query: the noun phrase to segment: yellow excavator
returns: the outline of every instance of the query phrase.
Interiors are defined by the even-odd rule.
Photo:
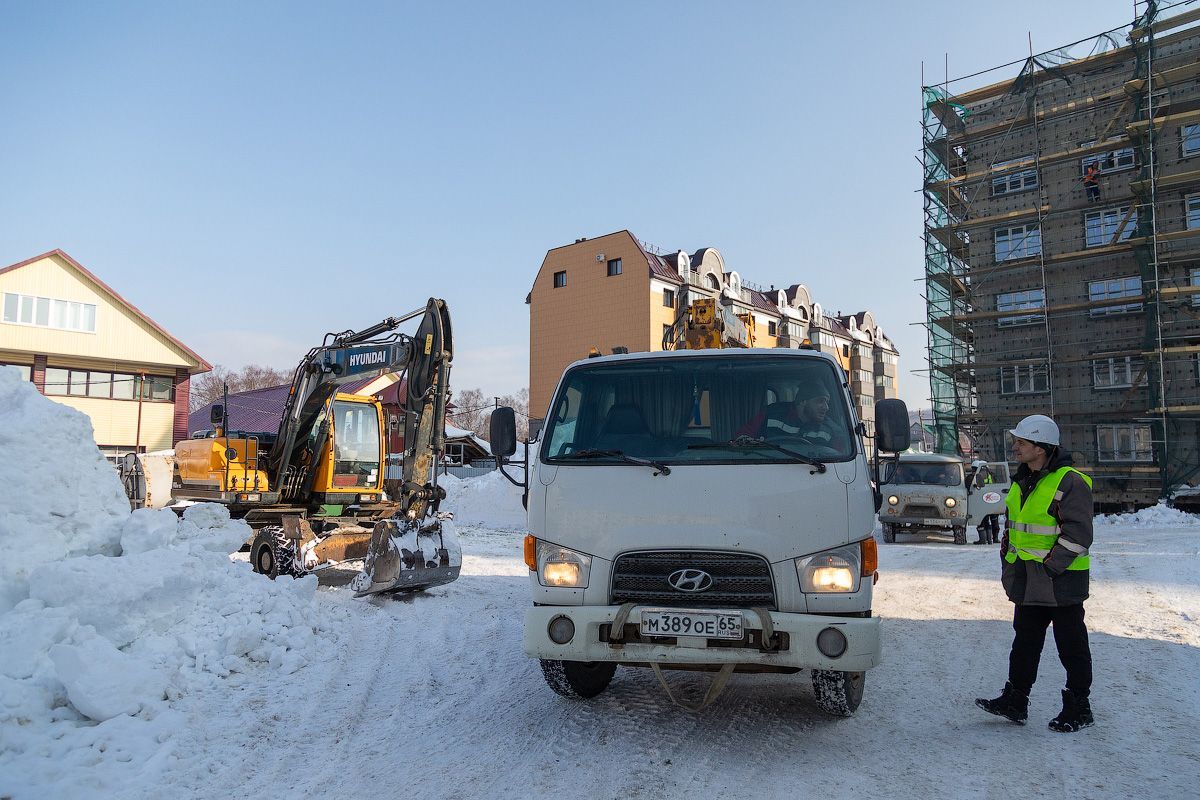
[[[672,325],[664,331],[662,346],[664,350],[740,348],[754,347],[756,335],[755,322],[752,313],[736,314],[724,305],[718,305],[717,299],[702,297],[695,300],[683,309]]]
[[[437,465],[443,453],[449,371],[453,351],[450,318],[445,302],[432,297],[424,307],[361,330],[327,334],[322,344],[311,349],[296,368],[276,435],[228,431],[227,403],[212,408],[215,438],[185,440],[175,446],[171,499],[222,503],[256,529],[249,551],[253,570],[271,577],[298,575],[347,560],[365,558],[364,567],[352,584],[359,595],[416,590],[456,580],[461,566],[461,551],[448,516],[438,512],[446,491],[437,485]],[[398,497],[388,498],[384,494],[386,425],[383,410],[376,398],[337,392],[339,386],[388,373],[401,373],[407,380],[402,478]],[[396,328],[421,315],[415,336],[399,333]]]

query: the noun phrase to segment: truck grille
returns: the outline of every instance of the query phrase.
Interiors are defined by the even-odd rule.
[[[770,565],[760,556],[714,552],[681,551],[630,552],[622,555],[614,563],[610,595],[612,604],[631,602],[641,605],[659,605],[669,607],[687,607],[691,606],[740,608],[759,607],[776,608]],[[702,570],[713,577],[713,585],[705,591],[691,593],[678,591],[668,583],[668,576],[680,569]]]

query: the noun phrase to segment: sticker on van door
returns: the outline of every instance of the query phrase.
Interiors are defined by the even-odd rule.
[[[984,493],[982,498],[985,503],[995,503],[1000,501],[1001,497],[1000,493],[994,491],[991,491]]]

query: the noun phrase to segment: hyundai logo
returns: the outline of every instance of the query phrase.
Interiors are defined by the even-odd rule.
[[[669,584],[678,591],[692,593],[705,591],[711,588],[714,580],[710,574],[701,570],[684,568],[672,572],[667,579]]]

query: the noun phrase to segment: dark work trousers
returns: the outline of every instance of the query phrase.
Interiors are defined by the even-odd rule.
[[[999,542],[999,515],[992,514],[984,517],[977,527],[980,542],[987,544],[994,544]]]
[[[1019,605],[1015,607],[1013,624],[1015,635],[1010,656],[1009,679],[1016,690],[1028,694],[1036,679],[1038,667],[1045,640],[1047,627],[1053,624],[1054,637],[1060,659],[1067,672],[1066,687],[1082,699],[1088,697],[1092,680],[1092,664],[1082,604],[1058,607]]]

